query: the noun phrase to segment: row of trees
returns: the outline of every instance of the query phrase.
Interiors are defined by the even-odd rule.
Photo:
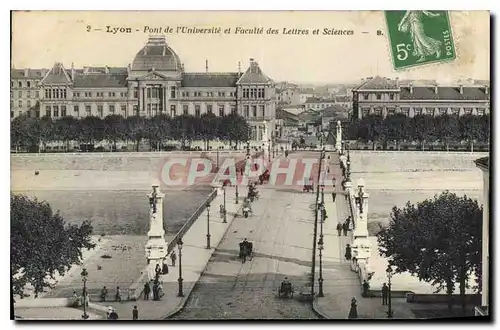
[[[146,140],[155,148],[160,149],[164,141],[171,139],[181,141],[183,147],[192,140],[204,140],[208,149],[209,141],[217,139],[224,140],[237,144],[248,139],[249,133],[249,126],[244,118],[236,114],[219,117],[209,113],[199,117],[188,115],[172,117],[162,114],[149,118],[134,116],[125,118],[119,115],[109,115],[103,119],[94,116],[90,116],[80,119],[68,116],[54,120],[48,117],[34,118],[21,116],[14,119],[11,124],[11,143],[13,148],[28,148],[36,146],[44,147],[47,142],[59,141],[64,143],[68,150],[72,140],[84,144],[93,144],[103,141],[109,141],[116,147],[117,143],[123,141],[135,141],[137,151],[141,141]]]
[[[411,118],[401,113],[384,117],[377,115],[370,115],[353,121],[348,125],[346,138],[350,140],[359,140],[363,142],[372,141],[375,149],[376,143],[382,144],[385,150],[388,142],[395,142],[398,149],[401,142],[408,141],[421,143],[422,149],[425,143],[439,142],[443,144],[448,148],[450,143],[465,142],[469,143],[471,146],[475,143],[488,143],[490,139],[490,118],[489,114],[480,116],[472,115],[463,115],[459,117],[455,115],[442,115],[438,116],[426,115],[417,115]]]
[[[459,291],[463,313],[466,314],[465,292],[472,274],[477,280],[476,292],[481,293],[482,235],[482,210],[477,201],[466,196],[460,197],[453,193],[446,191],[432,199],[428,199],[415,205],[409,202],[403,208],[393,207],[388,227],[382,228],[378,235],[379,252],[383,256],[388,258],[396,273],[408,272],[417,277],[422,281],[429,282],[437,287],[437,292],[444,290],[449,297],[449,309],[453,305],[452,295],[455,290],[455,283],[459,283]]]

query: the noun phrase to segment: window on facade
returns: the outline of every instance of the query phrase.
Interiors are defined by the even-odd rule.
[[[382,100],[381,99],[382,94],[381,93],[377,93],[376,95],[376,99],[378,100]]]
[[[19,116],[22,116],[23,112],[21,109],[19,112]]]
[[[121,112],[123,117],[126,117],[127,115],[127,106],[125,105],[121,105]]]
[[[139,114],[139,109],[137,104],[134,104],[132,110],[133,108],[133,116],[138,116]]]
[[[201,106],[199,105],[195,105],[195,116],[199,117],[201,114]]]
[[[262,117],[265,117],[266,116],[265,111],[265,106],[263,105],[259,105],[259,111]]]
[[[259,92],[258,97],[261,98],[265,98],[265,89],[263,88],[259,88]]]
[[[368,116],[370,113],[370,108],[362,108],[362,112],[363,116]]]
[[[219,105],[219,116],[221,117],[225,115],[225,106],[223,105]]]
[[[221,97],[225,97],[225,92],[218,92],[218,96]]]
[[[176,86],[171,86],[171,98],[176,98]]]
[[[253,105],[252,106],[252,115],[253,117],[257,117],[257,106]]]
[[[74,92],[73,95],[75,98],[79,98],[80,97],[79,92]]]
[[[424,115],[428,114],[428,112],[426,108],[422,108],[421,114]]]
[[[483,108],[477,108],[477,115],[479,116],[483,116],[485,113],[485,109]]]
[[[244,116],[247,117],[249,117],[249,107],[248,105],[244,105],[243,108],[244,112]]]
[[[123,98],[125,97],[125,92],[120,92],[120,97]]]
[[[79,105],[74,105],[73,110],[75,114],[75,116],[77,116],[78,118],[79,114]]]
[[[382,116],[383,109],[380,107],[376,107],[374,110],[375,115]]]
[[[61,106],[61,116],[64,117],[67,115],[67,111],[66,106]]]
[[[31,93],[28,89],[27,94],[27,98],[31,98]]]
[[[392,100],[394,100],[394,94],[392,93],[389,94],[389,99]]]
[[[235,97],[236,96],[236,92],[230,92],[230,97]]]
[[[27,107],[30,108],[31,106],[31,100],[28,100],[27,103]]]
[[[444,115],[448,113],[447,112],[448,108],[440,107],[441,108],[437,108],[439,109],[439,113],[440,115]]]
[[[92,114],[91,107],[90,105],[86,105],[85,108],[86,116],[91,116]]]
[[[189,97],[189,92],[182,92],[182,97],[186,97],[185,98]]]
[[[188,115],[189,113],[189,105],[187,104],[185,104],[181,107],[183,107],[183,115]]]
[[[53,117],[59,117],[59,107],[57,106],[53,106]]]
[[[110,114],[115,114],[115,105],[109,105],[109,110]]]
[[[19,100],[18,103],[18,107],[21,108],[23,107],[22,100]]]
[[[369,97],[368,93],[363,93],[362,96],[363,94],[363,99],[366,100],[370,99],[369,98]]]
[[[37,98],[38,100],[39,96],[39,91],[35,91],[35,98]]]
[[[201,97],[201,92],[194,92],[194,97]]]
[[[470,108],[464,108],[464,113],[468,115],[471,115],[472,114],[472,110],[474,109]]]
[[[147,98],[151,98],[152,92],[151,93],[151,88],[148,88],[146,89],[147,93],[146,91]]]
[[[249,98],[249,89],[245,88],[243,90],[243,98]]]
[[[101,119],[103,116],[103,107],[102,105],[98,105],[97,107],[98,115]]]
[[[20,88],[24,87],[22,85],[22,81],[19,81],[18,83],[18,87]]]
[[[31,88],[31,82],[29,81],[27,81],[27,88]]]
[[[133,90],[133,98],[138,98],[138,89],[136,86]]]
[[[452,114],[455,115],[459,115],[460,113],[460,108],[452,108]]]
[[[172,117],[176,116],[176,105],[171,105],[170,108],[171,115]]]
[[[212,106],[213,105],[210,104],[206,105],[207,113],[212,113],[213,111],[212,110]]]
[[[390,115],[394,115],[396,113],[396,109],[392,107],[388,108],[387,109],[387,114]]]
[[[62,98],[65,99],[67,98],[67,91],[68,90],[64,89],[60,92],[62,93]]]
[[[22,98],[22,91],[19,91],[18,93],[18,97],[21,98]]]
[[[236,114],[237,110],[236,111],[236,106],[235,105],[231,105],[231,114]]]
[[[414,108],[414,115],[421,115],[422,113],[422,108]]]

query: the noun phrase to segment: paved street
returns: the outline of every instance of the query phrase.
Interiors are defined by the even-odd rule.
[[[271,189],[260,189],[261,198],[253,204],[254,215],[246,219],[240,216],[234,220],[226,235],[212,257],[206,269],[188,300],[182,312],[172,318],[177,319],[314,319],[318,318],[311,308],[310,303],[299,302],[295,299],[281,299],[277,297],[277,289],[286,275],[294,286],[296,296],[304,284],[308,282],[307,277],[311,269],[313,222],[313,214],[315,195],[298,192],[282,191]],[[239,250],[238,243],[245,238],[254,243],[254,258],[243,264],[237,257]]]

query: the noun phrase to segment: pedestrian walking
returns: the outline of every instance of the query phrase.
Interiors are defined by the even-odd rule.
[[[110,320],[118,320],[118,315],[116,311],[116,309],[112,308],[112,310],[109,315],[108,318]]]
[[[367,297],[369,296],[370,285],[369,284],[366,280],[363,280],[362,288],[363,288],[362,296],[366,298]]]
[[[106,286],[104,286],[101,291],[100,299],[101,302],[105,302],[108,294],[108,290],[107,290]]]
[[[175,251],[172,251],[170,255],[171,263],[172,267],[175,267],[175,265],[177,257]]]
[[[155,273],[157,276],[160,272],[161,274],[161,267],[159,263],[157,263],[155,267]]]
[[[345,256],[346,260],[351,260],[352,256],[352,254],[350,244],[346,244],[345,252]]]
[[[346,236],[347,236],[348,227],[347,222],[344,222],[342,226],[343,232],[345,237]]]
[[[122,298],[121,300],[121,292],[119,287],[117,286],[115,298],[115,301],[120,302],[121,302]]]
[[[386,283],[383,283],[382,290],[382,305],[388,305],[388,301],[389,289]]]
[[[351,216],[348,216],[345,222],[346,222],[347,231],[348,230],[349,230],[351,222]]]
[[[336,191],[332,192],[332,197],[334,203],[336,199],[336,193],[334,192]]]
[[[146,282],[144,285],[144,291],[143,289],[144,295],[144,300],[149,300],[149,296],[151,291],[151,286],[150,288],[149,282]]]
[[[135,305],[133,308],[132,315],[132,319],[134,320],[138,320],[139,316],[138,307]]]
[[[165,275],[169,273],[169,271],[166,258],[163,260],[162,271],[162,275]]]
[[[341,222],[338,222],[336,229],[337,229],[338,235],[339,236],[343,235],[342,234],[343,227]]]
[[[350,319],[356,319],[358,318],[357,309],[357,302],[355,298],[353,297],[351,301],[351,305],[348,317]]]

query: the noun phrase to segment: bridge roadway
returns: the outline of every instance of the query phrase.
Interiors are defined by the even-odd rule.
[[[183,310],[171,318],[189,320],[198,319],[315,319],[319,318],[313,311],[309,302],[301,302],[296,299],[281,299],[277,297],[277,289],[286,275],[294,286],[296,295],[307,282],[311,267],[313,236],[315,194],[303,193],[297,187],[289,188],[283,186],[267,187],[260,189],[261,198],[253,203],[254,214],[246,219],[240,215],[232,223],[191,294]],[[238,260],[239,244],[245,238],[254,243],[254,257],[245,263]],[[297,153],[288,157],[318,157],[319,153]]]

